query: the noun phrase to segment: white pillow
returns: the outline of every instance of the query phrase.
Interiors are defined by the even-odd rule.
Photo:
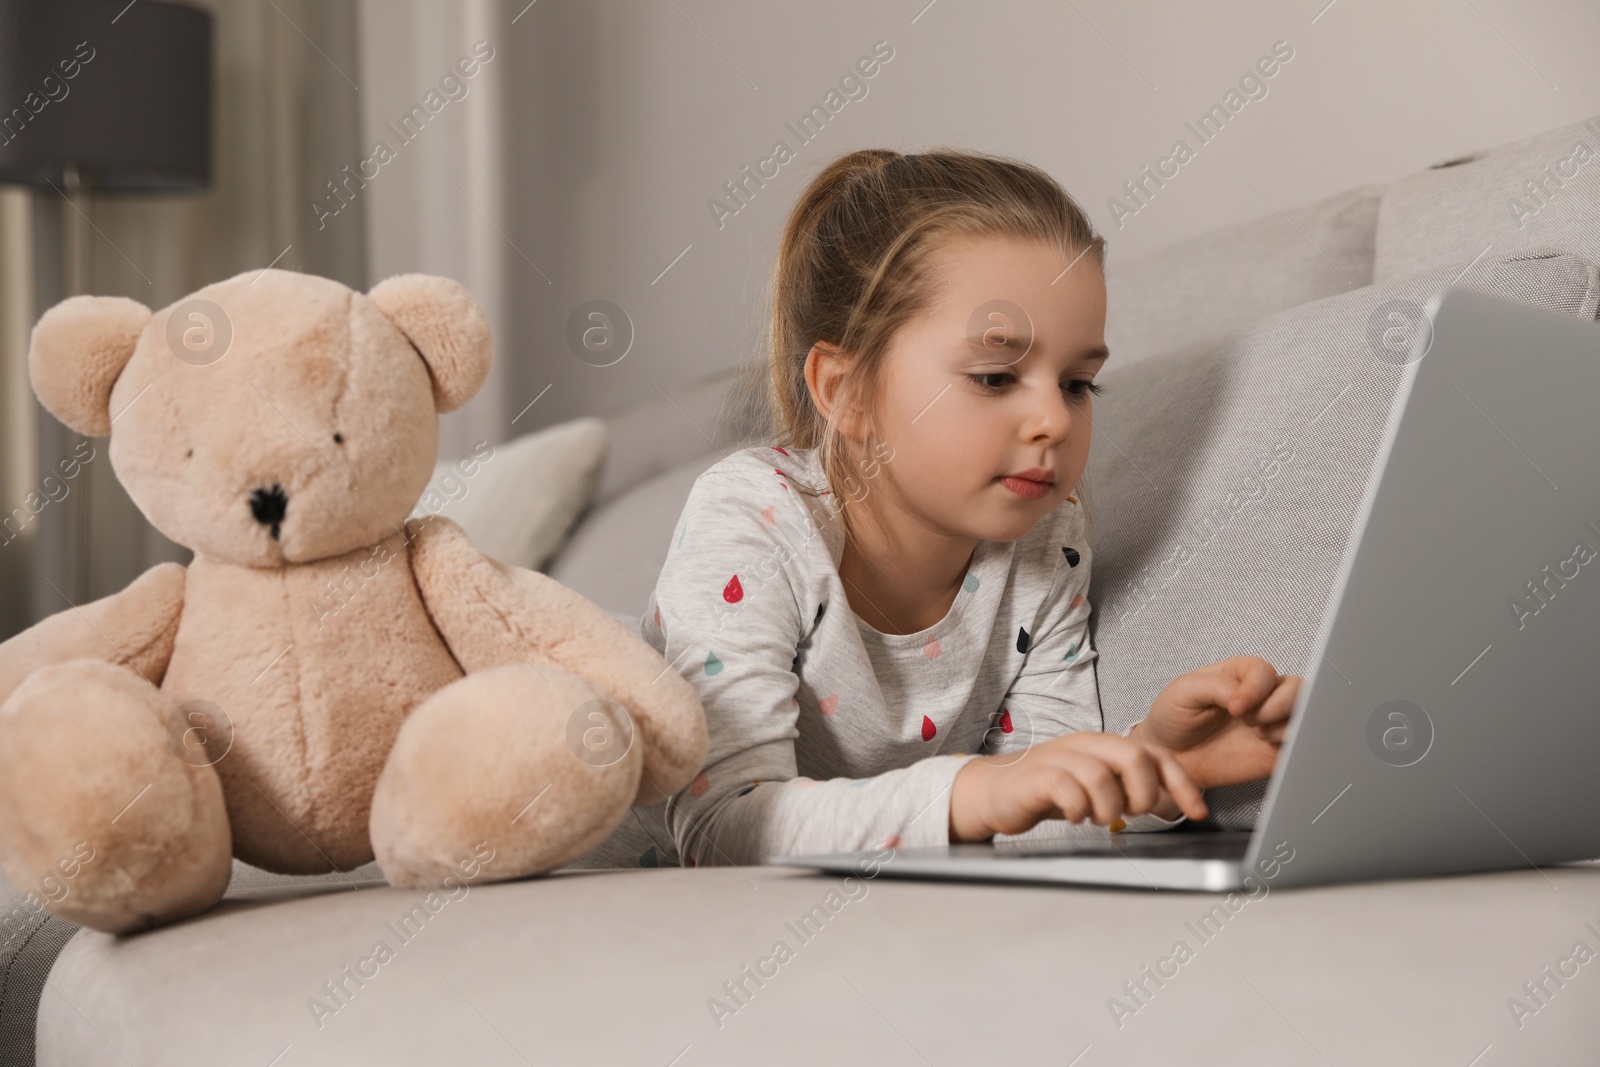
[[[468,458],[437,463],[433,477],[411,517],[440,514],[460,524],[479,550],[501,562],[537,571],[561,547],[572,524],[589,503],[607,451],[606,425],[597,418],[582,418],[541,430],[499,445],[479,444]]]

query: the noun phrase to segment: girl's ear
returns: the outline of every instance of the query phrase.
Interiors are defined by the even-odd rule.
[[[81,295],[68,298],[46,311],[32,330],[28,360],[31,385],[44,407],[69,428],[88,436],[104,436],[111,432],[110,394],[116,381],[132,355],[139,338],[153,311],[130,298]]]
[[[858,399],[852,397],[847,374],[853,362],[840,348],[828,342],[816,342],[808,352],[804,370],[806,382],[816,409],[825,420],[832,422],[843,437],[857,443],[864,442],[868,427],[866,419]]]
[[[482,308],[464,287],[449,278],[418,274],[394,275],[371,289],[366,297],[403,333],[423,357],[432,378],[437,410],[442,413],[457,409],[476,393],[488,376],[494,354],[488,318]]]

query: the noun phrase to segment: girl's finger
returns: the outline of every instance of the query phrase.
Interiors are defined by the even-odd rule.
[[[1280,684],[1281,678],[1272,665],[1262,658],[1254,656],[1239,656],[1222,662],[1230,666],[1236,683],[1231,695],[1221,702],[1234,717],[1253,716]]]
[[[1279,683],[1279,676],[1271,664],[1257,656],[1237,656],[1187,673],[1174,680],[1169,687],[1171,695],[1180,706],[1199,709],[1214,707],[1225,710],[1231,717],[1248,719]]]
[[[1263,723],[1272,723],[1288,720],[1299,695],[1303,679],[1292,675],[1282,677],[1276,688],[1261,706],[1258,713],[1258,720]]]
[[[1159,803],[1162,789],[1159,767],[1146,746],[1112,735],[1097,735],[1103,743],[1095,746],[1096,755],[1107,762],[1119,776],[1127,805],[1122,814],[1141,814],[1151,811]]]
[[[1118,776],[1108,764],[1096,756],[1078,752],[1063,753],[1060,766],[1074,778],[1087,795],[1092,811],[1092,821],[1101,825],[1107,825],[1119,817],[1126,808],[1127,801]]]
[[[1152,750],[1152,755],[1157,763],[1167,790],[1184,814],[1191,819],[1198,820],[1207,818],[1208,808],[1201,792],[1181,765],[1170,752]]]
[[[1088,797],[1075,778],[1069,773],[1063,771],[1056,774],[1050,781],[1048,792],[1050,801],[1054,806],[1057,816],[1051,816],[1046,814],[1042,817],[1060,817],[1076,825],[1092,815],[1092,806]]]
[[[1230,670],[1207,668],[1182,674],[1169,684],[1167,691],[1174,703],[1181,708],[1202,710],[1214,707],[1227,710],[1230,700],[1238,689],[1235,677]]]

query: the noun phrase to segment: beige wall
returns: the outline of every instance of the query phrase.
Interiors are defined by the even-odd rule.
[[[494,43],[500,92],[467,98],[372,190],[369,259],[374,277],[406,269],[467,270],[466,244],[488,238],[500,261],[492,279],[505,395],[478,407],[450,440],[515,432],[624,404],[756,355],[774,238],[798,191],[825,162],[851,148],[880,144],[910,151],[940,143],[1020,155],[1048,169],[1081,201],[1110,239],[1113,260],[1364,183],[1384,182],[1455,155],[1529,135],[1600,112],[1600,5],[1590,0],[1486,0],[1326,1],[990,3],[838,0],[788,4],[696,0],[569,3],[541,0],[510,24],[527,0],[434,3],[369,0],[362,6],[368,113],[389,112],[425,87],[441,57],[466,51],[465,12],[479,12],[478,33]],[[624,306],[638,330],[633,351],[615,367],[589,367],[564,345],[566,318],[579,303],[598,296]],[[1202,146],[1184,130],[1280,40],[1295,52],[1212,143]],[[895,54],[810,144],[801,145],[784,126],[818,102],[881,39]],[[706,202],[783,138],[797,157],[718,230]],[[1106,202],[1185,137],[1195,157],[1120,229]],[[466,125],[503,126],[504,141],[482,146],[503,163],[504,184],[478,205],[492,229],[441,180],[476,182]],[[550,391],[512,428],[505,421],[548,385]],[[419,39],[429,62],[413,69]]]

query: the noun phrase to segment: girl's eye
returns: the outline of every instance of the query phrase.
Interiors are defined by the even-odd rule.
[[[1103,393],[1105,387],[1097,383],[1086,380],[1071,380],[1062,384],[1063,389],[1072,397],[1076,399],[1081,399],[1089,395],[1099,395]],[[1074,390],[1073,386],[1083,386],[1083,390]]]
[[[1008,373],[985,373],[981,374],[967,374],[968,378],[983,391],[991,393],[997,392],[1012,376]]]

